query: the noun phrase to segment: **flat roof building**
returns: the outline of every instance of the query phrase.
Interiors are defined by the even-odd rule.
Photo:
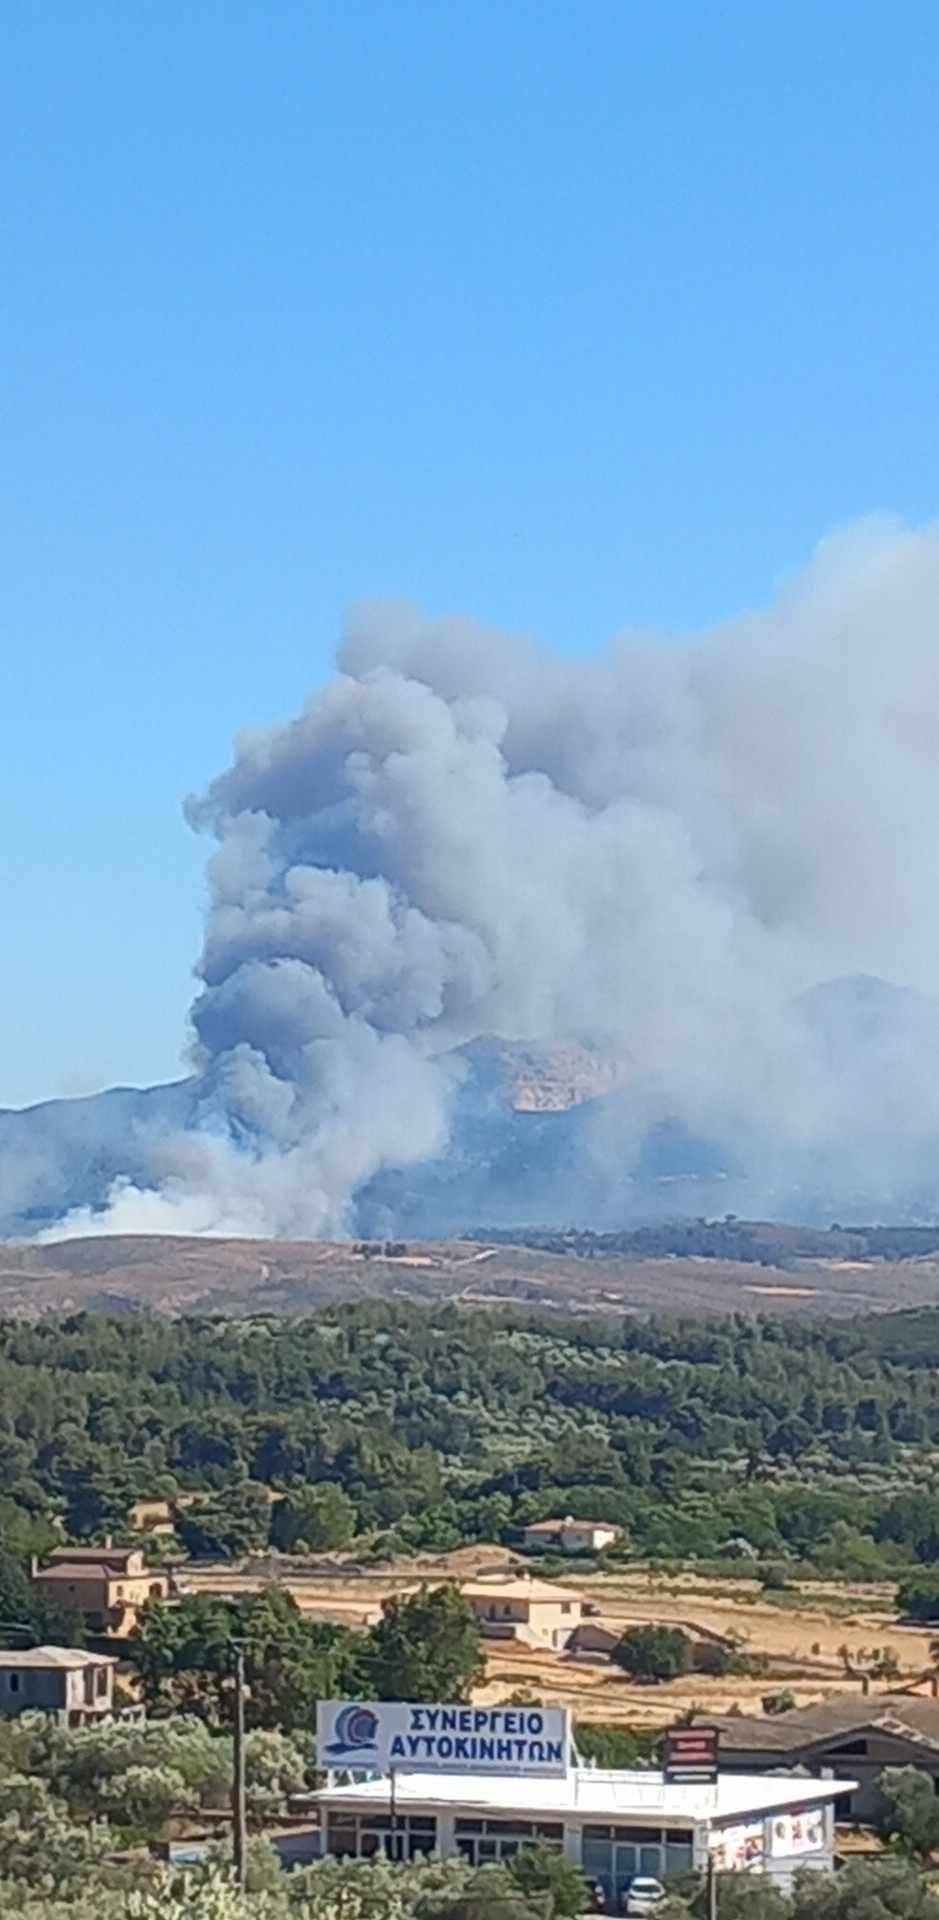
[[[721,1774],[715,1785],[677,1785],[656,1771],[608,1771],[572,1766],[558,1777],[397,1771],[394,1786],[394,1811],[389,1777],[330,1784],[316,1795],[322,1813],[325,1851],[337,1856],[407,1858],[422,1854],[461,1855],[474,1865],[503,1860],[529,1847],[547,1846],[562,1852],[618,1905],[634,1876],[660,1877],[704,1866],[711,1854],[720,1870],[760,1870],[787,1887],[795,1870],[833,1868],[834,1800],[846,1783],[817,1778],[792,1779]]]

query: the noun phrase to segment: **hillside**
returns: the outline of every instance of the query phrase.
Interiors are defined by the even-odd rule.
[[[0,1247],[0,1314],[34,1317],[51,1312],[86,1309],[122,1312],[145,1308],[161,1313],[301,1314],[328,1300],[379,1297],[419,1300],[456,1299],[473,1308],[502,1301],[586,1312],[751,1313],[759,1312],[846,1315],[939,1303],[939,1257],[906,1262],[866,1259],[786,1258],[786,1266],[716,1258],[600,1256],[587,1259],[530,1247],[447,1242],[396,1243],[390,1256],[376,1244],[115,1236],[75,1239],[42,1246]]]

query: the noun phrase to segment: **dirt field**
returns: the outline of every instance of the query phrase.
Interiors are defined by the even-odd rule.
[[[839,1649],[846,1645],[853,1662],[872,1647],[891,1648],[901,1666],[899,1685],[921,1675],[928,1664],[932,1630],[898,1625],[890,1587],[805,1583],[777,1603],[769,1599],[755,1581],[706,1579],[689,1574],[668,1577],[638,1569],[612,1575],[578,1576],[574,1566],[564,1582],[581,1592],[601,1622],[621,1630],[636,1623],[663,1622],[697,1633],[731,1636],[766,1668],[758,1675],[712,1679],[695,1675],[665,1685],[641,1686],[629,1682],[602,1656],[574,1657],[509,1642],[487,1645],[487,1676],[478,1698],[492,1704],[523,1688],[545,1702],[570,1707],[577,1718],[651,1727],[666,1724],[691,1707],[723,1713],[736,1704],[744,1711],[759,1711],[762,1695],[786,1686],[800,1704],[833,1692],[861,1691],[860,1681],[849,1679]],[[307,1572],[293,1568],[282,1577],[304,1611],[360,1628],[370,1623],[387,1594],[411,1590],[422,1581],[468,1577],[481,1571],[511,1570],[512,1557],[497,1547],[480,1547],[445,1556],[431,1556],[367,1574],[335,1567]],[[273,1567],[234,1572],[224,1566],[187,1569],[183,1580],[190,1591],[236,1593],[252,1591],[272,1577]]]

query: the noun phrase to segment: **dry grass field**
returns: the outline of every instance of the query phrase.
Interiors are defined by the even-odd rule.
[[[637,1568],[614,1574],[579,1576],[573,1565],[565,1582],[579,1590],[604,1622],[622,1629],[640,1622],[661,1622],[734,1638],[765,1670],[758,1675],[714,1679],[696,1675],[663,1685],[635,1685],[602,1657],[573,1657],[510,1642],[488,1644],[486,1679],[478,1698],[492,1704],[523,1688],[545,1702],[570,1707],[576,1718],[649,1727],[664,1725],[692,1707],[724,1713],[736,1704],[744,1711],[758,1711],[763,1694],[788,1687],[800,1704],[830,1693],[862,1689],[847,1676],[839,1649],[846,1646],[854,1658],[864,1649],[890,1647],[902,1669],[897,1685],[919,1676],[929,1663],[930,1630],[897,1624],[892,1587],[807,1582],[775,1600],[768,1599],[756,1581],[653,1573]],[[304,1611],[357,1626],[367,1625],[388,1593],[409,1591],[423,1581],[468,1577],[480,1570],[508,1569],[511,1557],[498,1547],[481,1547],[449,1555],[419,1559],[369,1573],[339,1567],[307,1572],[294,1568],[280,1576]],[[184,1583],[192,1591],[236,1593],[255,1589],[273,1576],[273,1564],[245,1571],[220,1566],[186,1569]]]
[[[786,1268],[700,1257],[637,1258],[616,1256],[586,1260],[521,1247],[485,1246],[459,1241],[415,1243],[398,1256],[364,1255],[351,1243],[234,1240],[155,1236],[90,1237],[47,1244],[0,1247],[0,1314],[37,1316],[47,1312],[85,1310],[124,1312],[144,1308],[170,1314],[194,1313],[300,1315],[334,1300],[380,1297],[418,1301],[455,1300],[469,1309],[505,1304],[590,1312],[758,1313],[847,1316],[902,1307],[939,1305],[939,1258],[900,1261],[803,1259]]]

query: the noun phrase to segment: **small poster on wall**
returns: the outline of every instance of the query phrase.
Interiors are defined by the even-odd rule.
[[[742,1871],[759,1865],[765,1859],[765,1828],[762,1820],[754,1823],[723,1828],[711,1832],[709,1848],[717,1872]]]
[[[777,1857],[789,1857],[822,1850],[825,1843],[824,1809],[813,1807],[774,1815],[771,1819],[771,1854]]]

